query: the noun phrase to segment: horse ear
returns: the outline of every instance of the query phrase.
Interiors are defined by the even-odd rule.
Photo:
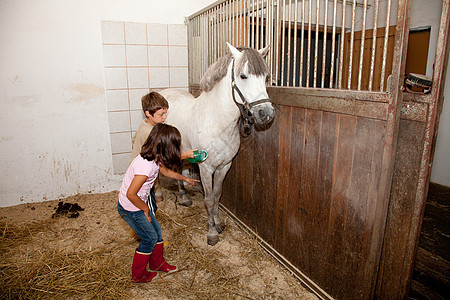
[[[243,54],[240,51],[233,46],[227,42],[226,41],[227,46],[228,46],[231,53],[234,58],[237,58],[241,56]]]
[[[264,57],[266,57],[266,56],[268,53],[270,49],[270,45],[268,45],[264,48],[257,51]]]

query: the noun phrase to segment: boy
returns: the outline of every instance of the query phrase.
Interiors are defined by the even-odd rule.
[[[130,163],[138,156],[144,143],[145,143],[153,127],[158,123],[164,123],[167,117],[167,112],[169,108],[168,101],[160,94],[156,92],[151,92],[141,98],[142,108],[146,117],[140,124],[135,134],[132,139],[132,155],[130,161]],[[159,185],[159,180],[157,180],[155,185],[151,192],[152,201],[156,202],[156,199],[161,202],[163,199],[162,193]],[[181,154],[181,159],[194,158],[195,156],[194,151],[197,149],[193,149]]]

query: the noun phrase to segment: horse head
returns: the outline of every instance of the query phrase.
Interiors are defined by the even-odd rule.
[[[274,109],[266,90],[266,80],[268,73],[268,68],[264,58],[267,54],[269,50],[269,46],[259,50],[258,51],[250,48],[235,48],[227,42],[232,58],[231,74],[233,99],[240,109],[242,118],[247,120],[251,124],[255,123],[259,125],[264,125],[270,123],[274,117]]]

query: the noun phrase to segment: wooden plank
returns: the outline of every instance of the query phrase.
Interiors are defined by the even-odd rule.
[[[241,147],[239,155],[240,166],[237,178],[238,176],[238,185],[237,194],[239,198],[239,202],[236,207],[236,213],[238,217],[242,218],[247,225],[255,229],[257,216],[254,214],[256,204],[252,192],[254,174],[253,176],[254,140],[253,136],[249,136],[249,137],[241,139]]]
[[[309,90],[292,88],[279,88],[270,88],[268,89],[270,97],[274,103],[285,105],[338,113],[377,119],[383,120],[387,120],[388,112],[388,104],[382,102],[357,99],[353,99],[349,96],[342,98],[341,97],[345,97],[343,93],[341,96],[338,92],[329,92],[315,93]]]
[[[327,236],[327,253],[325,263],[330,273],[335,274],[322,285],[319,280],[318,284],[326,290],[333,296],[342,295],[343,291],[350,294],[352,291],[346,289],[346,283],[354,281],[356,274],[347,271],[354,270],[352,255],[354,254],[347,250],[354,242],[348,234],[346,224],[348,216],[348,207],[349,189],[351,184],[350,180],[353,166],[353,155],[356,131],[356,117],[341,115],[338,118],[338,123],[336,133],[336,145],[334,153],[334,158],[332,188],[330,213],[328,222],[329,226]]]
[[[404,261],[407,256],[410,246],[408,241],[410,237],[411,217],[415,209],[414,202],[416,195],[418,175],[417,171],[420,167],[421,156],[423,149],[423,142],[425,131],[425,127],[424,123],[406,120],[401,120],[400,125],[399,136],[396,156],[395,169],[393,177],[387,224],[383,247],[383,253],[389,253],[389,255],[385,255],[380,264],[379,278],[378,281],[383,283],[383,287],[377,290],[377,297],[381,299],[385,297],[401,298],[405,295],[405,291],[397,288],[400,286],[405,286],[405,281],[408,281],[408,276],[404,276],[404,272],[398,272],[405,268],[405,263],[409,264],[413,262]],[[386,276],[390,280],[385,280]]]
[[[386,103],[387,102],[386,95],[388,94],[381,92],[359,91],[354,91],[334,89],[312,88],[289,87],[267,86],[267,90],[270,96],[277,94],[280,94],[288,92],[293,93],[298,96],[302,96],[308,95],[314,97],[340,99],[355,100]],[[271,96],[272,101],[278,104],[285,104],[287,103],[282,103],[282,99],[273,99]]]
[[[279,140],[280,132],[279,122],[274,122],[268,129],[260,131],[256,128],[253,133],[255,147],[254,148],[254,163],[253,192],[255,203],[254,209],[256,218],[255,222],[258,233],[266,237],[267,242],[273,245],[278,234],[276,230],[277,200],[278,183],[277,176],[273,176],[278,173],[279,159],[279,150],[280,144]],[[275,106],[275,118],[277,121],[280,117],[280,111],[279,106]]]
[[[303,237],[304,228],[301,220],[306,212],[302,210],[299,199],[301,192],[301,179],[302,181],[301,173],[303,161],[302,158],[304,150],[305,110],[298,108],[292,108],[292,122],[290,127],[288,128],[291,132],[291,138],[289,146],[289,150],[290,154],[287,168],[289,172],[288,180],[284,186],[279,186],[279,189],[284,189],[287,193],[284,204],[285,210],[283,228],[284,232],[284,249],[283,254],[303,271],[308,266],[307,261],[308,259]]]
[[[297,158],[302,160],[302,167],[300,171],[301,180],[300,183],[300,194],[290,199],[290,201],[299,201],[299,208],[301,212],[301,216],[300,221],[303,231],[301,235],[303,251],[307,256],[303,258],[306,264],[304,271],[310,274],[311,279],[316,281],[316,273],[315,262],[321,260],[319,246],[316,242],[313,242],[317,236],[316,227],[317,229],[316,217],[318,213],[317,208],[317,204],[318,200],[316,195],[319,152],[321,124],[322,118],[322,112],[314,110],[305,110],[304,125],[304,142],[302,155]],[[290,183],[295,186],[295,181]]]
[[[317,250],[321,261],[327,254],[327,248],[322,246],[327,244],[327,236],[329,224],[328,224],[331,206],[331,199],[333,175],[334,153],[336,139],[337,116],[335,113],[323,112],[321,126],[319,150],[319,159],[317,169],[317,183],[315,188],[315,192],[317,196],[316,219],[315,221],[316,241],[319,246]],[[316,277],[321,279],[322,281],[329,276],[328,268],[316,268]]]
[[[292,131],[290,130],[292,127],[292,115],[291,108],[284,106],[280,107],[280,116],[279,120],[280,126],[279,133],[280,131],[279,144],[279,153],[278,170],[276,174],[278,183],[276,205],[277,209],[276,214],[276,223],[275,229],[277,233],[275,237],[275,241],[274,245],[281,253],[285,253],[287,244],[285,242],[287,238],[285,227],[286,221],[285,217],[288,211],[287,205],[288,193],[287,187],[289,183],[290,173],[290,166],[289,162],[290,158],[290,147]]]
[[[384,135],[382,130],[383,122],[371,119],[358,118],[356,129],[356,142],[353,160],[353,165],[350,192],[349,218],[347,222],[347,226],[355,239],[351,251],[357,253],[355,261],[355,270],[356,276],[355,280],[348,282],[349,290],[353,290],[354,298],[363,299],[370,298],[370,291],[367,287],[371,285],[375,277],[376,268],[368,263],[368,257],[370,256],[373,242],[373,232],[377,231],[374,210],[374,204],[377,200],[375,191],[378,190],[381,173],[382,149]]]

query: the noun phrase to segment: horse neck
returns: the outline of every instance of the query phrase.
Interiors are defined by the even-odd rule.
[[[238,108],[233,99],[232,93],[230,73],[231,68],[229,66],[229,71],[226,76],[217,83],[211,91],[205,92],[200,95],[199,98],[205,100],[201,105],[209,106],[211,110],[216,112],[219,111],[221,112],[221,117],[223,121],[236,124],[240,116],[240,112]]]

